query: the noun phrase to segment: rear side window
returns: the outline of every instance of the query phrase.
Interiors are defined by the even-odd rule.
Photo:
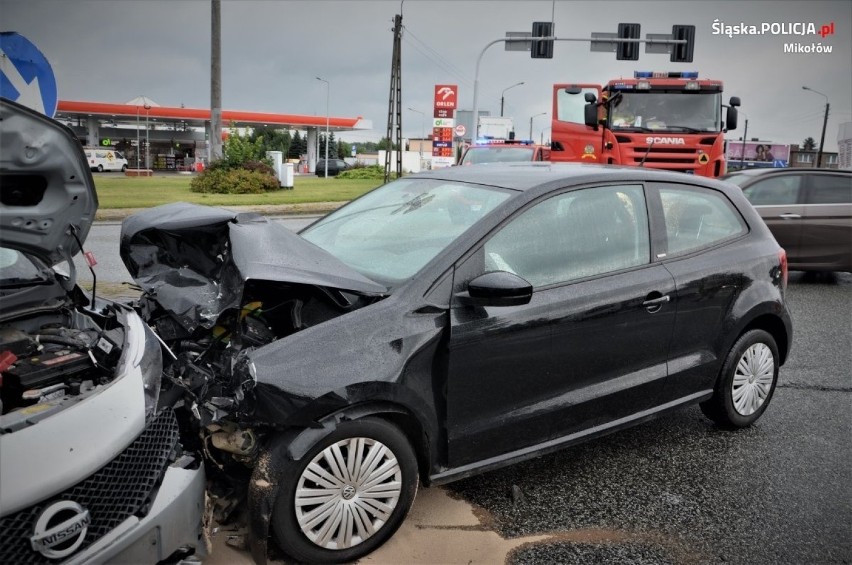
[[[780,176],[775,176],[758,181],[742,190],[746,197],[754,206],[763,205],[789,205],[798,203],[802,184],[802,175],[784,175]]]
[[[659,190],[662,203],[667,239],[667,255],[673,255],[691,252],[746,233],[747,228],[742,219],[724,195],[716,191],[670,186]]]
[[[814,175],[810,177],[810,185],[807,203],[814,204],[829,204],[852,203],[852,176],[848,175]]]

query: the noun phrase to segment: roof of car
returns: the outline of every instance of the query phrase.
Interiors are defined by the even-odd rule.
[[[448,167],[417,174],[410,178],[431,178],[478,184],[489,185],[523,191],[546,184],[568,181],[571,184],[583,184],[588,182],[637,181],[685,182],[719,187],[712,180],[686,174],[636,167],[626,167],[570,163],[530,162],[519,162],[515,163],[490,163],[459,167]]]
[[[791,173],[798,174],[825,174],[848,173],[852,173],[852,170],[848,169],[803,168],[795,167],[789,168],[786,167],[782,168],[760,168],[739,170],[730,172],[722,177],[723,180],[731,176],[746,176],[753,177],[777,174]]]

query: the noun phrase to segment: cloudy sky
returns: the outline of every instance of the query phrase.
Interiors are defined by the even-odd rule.
[[[666,56],[641,53],[639,61],[616,61],[614,54],[591,52],[587,42],[557,42],[552,60],[530,59],[527,53],[507,52],[498,44],[485,51],[480,70],[480,108],[499,116],[500,91],[516,82],[526,82],[506,93],[506,116],[514,116],[517,130],[528,133],[530,116],[551,110],[551,85],[558,82],[602,83],[637,70],[697,70],[702,77],[724,80],[726,98],[737,95],[749,120],[748,136],[779,143],[799,143],[809,135],[819,142],[825,99],[801,88],[804,84],[827,95],[831,104],[825,149],[835,151],[838,124],[852,120],[852,1],[679,1],[457,0],[405,0],[402,9],[405,31],[402,44],[403,135],[419,138],[422,118],[408,107],[430,113],[434,83],[459,84],[460,108],[471,109],[476,60],[485,45],[509,31],[529,31],[533,21],[549,21],[553,10],[556,37],[589,38],[591,32],[616,32],[618,22],[640,23],[644,34],[670,32],[672,24],[694,24],[698,30],[693,64],[671,64]],[[372,119],[374,132],[345,134],[340,137],[352,141],[381,138],[386,128],[392,42],[392,19],[400,10],[400,0],[266,0],[222,0],[222,107],[232,110],[325,115],[325,85],[314,78],[319,75],[330,82],[331,115]],[[165,106],[210,107],[210,1],[201,0],[0,0],[0,31],[16,31],[34,42],[52,63],[62,99],[122,103],[142,94]],[[770,30],[761,35],[714,33],[730,26],[764,26]],[[784,53],[785,44],[832,47],[832,53]],[[817,31],[833,22],[835,34],[829,36],[784,34],[814,25]],[[550,121],[542,115],[533,122],[535,139]],[[728,137],[742,135],[742,126]]]

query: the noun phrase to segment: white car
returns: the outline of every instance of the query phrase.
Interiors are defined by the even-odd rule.
[[[131,308],[86,294],[75,284],[73,256],[80,251],[92,223],[98,205],[93,180],[82,148],[71,130],[48,118],[15,103],[0,98],[0,372],[0,563],[155,563],[172,555],[206,555],[201,533],[205,483],[205,471],[198,457],[182,449],[175,411],[160,395],[163,352],[159,340]],[[63,262],[70,274],[61,274],[53,268]]]

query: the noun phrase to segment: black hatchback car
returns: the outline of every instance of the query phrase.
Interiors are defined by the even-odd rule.
[[[386,541],[403,521],[419,486],[444,483],[500,467],[631,426],[673,409],[698,403],[706,415],[724,427],[748,427],[766,410],[791,344],[792,328],[785,301],[787,271],[785,254],[741,192],[729,184],[666,172],[543,163],[459,167],[406,177],[382,186],[321,219],[297,235],[264,218],[186,204],[151,209],[124,221],[121,256],[144,292],[137,308],[173,350],[164,388],[185,398],[187,437],[200,437],[210,473],[230,485],[218,492],[247,492],[250,542],[255,560],[265,561],[268,534],[295,560],[314,562],[354,561]]]

